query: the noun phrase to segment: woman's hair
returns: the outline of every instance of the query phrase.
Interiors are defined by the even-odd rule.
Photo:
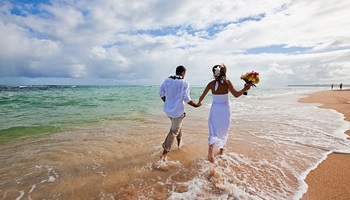
[[[226,74],[227,69],[226,66],[223,64],[219,65],[217,65],[213,66],[212,71],[215,75],[217,75],[216,79],[214,80],[218,81],[223,84],[226,83],[227,85]]]

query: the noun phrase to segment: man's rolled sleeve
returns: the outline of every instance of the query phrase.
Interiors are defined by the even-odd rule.
[[[185,103],[189,103],[191,100],[189,93],[190,92],[189,89],[189,85],[187,81],[186,82],[185,87],[183,93],[184,91],[183,98],[183,99]]]
[[[160,97],[162,97],[166,96],[165,93],[165,88],[164,83],[163,83],[160,88],[159,91],[159,93],[158,93]]]

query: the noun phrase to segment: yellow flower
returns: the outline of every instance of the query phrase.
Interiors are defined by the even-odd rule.
[[[241,79],[246,79],[246,78],[248,74],[246,73],[241,75]]]

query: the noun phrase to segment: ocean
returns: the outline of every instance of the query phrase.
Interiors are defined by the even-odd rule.
[[[162,110],[162,102],[158,95],[159,86],[51,86],[0,86],[0,198],[5,199],[300,199],[307,189],[305,182],[306,175],[332,152],[350,153],[350,143],[344,133],[350,126],[342,114],[333,110],[317,108],[318,104],[301,104],[296,101],[312,92],[329,89],[312,87],[252,88],[247,95],[239,98],[230,97],[231,102],[232,122],[224,155],[217,156],[214,164],[207,162],[208,138],[207,120],[212,96],[207,96],[200,108],[186,107],[186,116],[183,127],[183,142],[180,147],[174,146],[168,156],[168,161],[164,162],[158,159],[162,151],[161,145],[170,127],[170,121]],[[196,103],[204,87],[192,86],[190,95]]]

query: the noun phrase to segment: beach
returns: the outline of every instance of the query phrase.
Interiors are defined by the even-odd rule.
[[[332,153],[314,170],[307,175],[306,182],[308,186],[307,193],[303,195],[303,200],[313,200],[311,199],[324,200],[334,199],[341,200],[345,200],[349,199],[350,195],[349,183],[350,177],[350,154]],[[300,99],[299,102],[304,103],[321,103],[320,108],[333,109],[344,114],[345,120],[350,121],[350,89],[346,90],[339,90],[323,91],[314,93],[305,98]],[[350,135],[350,130],[348,130],[344,133]]]
[[[349,141],[344,133],[350,127],[343,115],[335,110],[318,108],[319,104],[297,102],[301,97],[326,89],[314,88],[254,88],[246,95],[239,98],[230,97],[232,120],[224,155],[216,156],[214,165],[207,161],[208,118],[212,99],[209,95],[200,108],[194,108],[186,105],[186,116],[183,127],[183,142],[181,146],[174,146],[168,156],[168,162],[160,161],[159,157],[162,151],[162,143],[169,130],[170,122],[162,110],[163,103],[157,93],[159,87],[133,86],[50,87],[31,87],[6,87],[1,91],[0,111],[0,199],[150,199],[291,199],[296,200],[309,195],[313,185],[308,186],[304,181],[311,169],[320,169],[331,157],[319,164],[330,152],[349,152]],[[204,88],[194,86],[191,90],[191,96],[196,102]]]

